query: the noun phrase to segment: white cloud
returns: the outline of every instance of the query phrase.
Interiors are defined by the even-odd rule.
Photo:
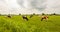
[[[60,0],[47,0],[47,8],[45,10],[46,12],[44,13],[60,13]]]
[[[10,13],[16,13],[14,14],[23,13],[21,14],[25,13],[35,13],[33,12],[38,13],[43,13],[41,12],[48,13],[60,13],[60,0],[0,0],[0,13],[7,13],[5,14]],[[35,9],[35,10],[34,11],[34,9]],[[28,12],[26,12],[26,11],[27,11]]]

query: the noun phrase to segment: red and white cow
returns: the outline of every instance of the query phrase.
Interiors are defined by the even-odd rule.
[[[42,16],[41,19],[41,21],[46,20],[48,20],[48,16]]]

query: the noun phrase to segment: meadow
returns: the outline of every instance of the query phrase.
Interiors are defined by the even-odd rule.
[[[41,21],[41,17],[40,19],[41,15],[40,17],[35,15],[36,16],[34,16],[31,18],[29,18],[31,16],[27,16],[28,18],[29,20],[28,21],[24,20],[23,20],[21,15],[17,16],[12,16],[12,18],[9,18],[5,16],[0,16],[0,32],[60,32],[60,16],[54,16],[56,15],[50,16],[49,15],[49,19],[47,21],[45,20]]]

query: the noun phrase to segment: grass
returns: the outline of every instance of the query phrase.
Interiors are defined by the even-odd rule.
[[[41,19],[39,16],[34,16],[31,18],[30,19],[28,15],[27,17],[29,18],[29,21],[23,20],[21,16],[12,16],[12,18],[9,18],[5,16],[0,16],[0,32],[60,32],[60,16],[49,16],[49,17],[48,21],[43,20],[42,22]]]

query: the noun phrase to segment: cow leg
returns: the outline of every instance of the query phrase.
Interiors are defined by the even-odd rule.
[[[28,18],[25,19],[28,21]]]
[[[42,17],[41,22],[43,19]]]

